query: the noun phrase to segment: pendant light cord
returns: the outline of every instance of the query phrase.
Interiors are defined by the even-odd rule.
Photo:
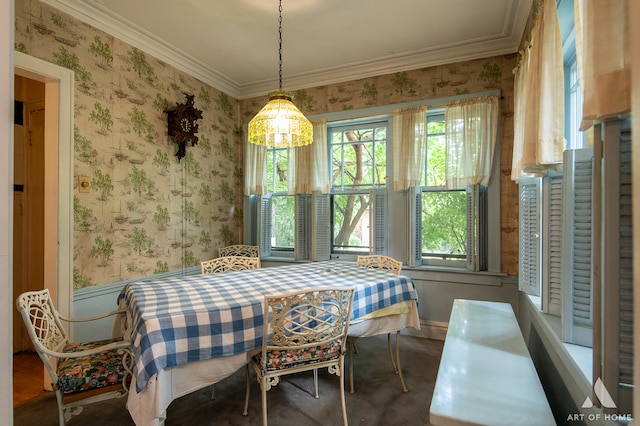
[[[279,21],[278,19],[279,25],[279,89],[281,93],[282,91],[282,0],[280,0],[279,3]]]

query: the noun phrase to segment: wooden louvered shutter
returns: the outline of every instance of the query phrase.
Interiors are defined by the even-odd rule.
[[[316,261],[322,261],[329,260],[330,256],[331,246],[330,211],[330,198],[329,194],[323,194],[319,192],[312,193],[311,208],[311,230],[312,234],[311,243],[311,260]]]
[[[387,234],[388,236],[387,223],[387,215],[386,188],[373,189],[370,194],[372,210],[370,215],[371,225],[371,249],[374,254],[388,255],[388,251]]]
[[[540,235],[541,231],[541,211],[540,207],[541,197],[541,184],[540,179],[521,179],[519,182],[519,272],[518,277],[520,290],[536,296],[540,296],[540,285],[541,269],[540,265],[541,253]]]
[[[543,291],[543,311],[555,315],[561,315],[562,309],[562,265],[563,261],[562,244],[562,180],[562,175],[551,172],[543,181],[543,204],[546,209],[546,213],[543,217],[543,227],[546,236],[545,245],[543,249],[543,260],[542,269],[543,283],[542,287]]]
[[[619,326],[618,361],[619,370],[618,372],[619,400],[621,404],[628,399],[624,393],[629,393],[629,401],[632,396],[633,376],[633,321],[634,317],[633,294],[633,220],[632,187],[631,140],[631,130],[627,128],[621,130],[620,147],[620,235],[618,306],[618,322]],[[628,410],[623,412],[631,412],[631,403]]]
[[[311,196],[304,194],[299,194],[295,196],[295,235],[294,256],[295,260],[306,260],[310,258],[311,232],[309,224],[311,219],[310,208]]]
[[[258,228],[258,235],[259,239],[258,243],[260,251],[260,256],[263,257],[271,256],[271,238],[272,216],[271,194],[260,196],[260,208],[258,216],[259,217]]]
[[[408,237],[409,254],[408,257],[408,266],[411,267],[420,266],[422,263],[422,196],[420,187],[412,187],[408,189],[407,200],[408,205],[407,212],[407,223],[409,224]]]
[[[243,195],[243,202],[243,243],[249,245],[258,245],[259,211],[259,195]]]
[[[632,413],[633,384],[633,315],[633,227],[631,133],[629,120],[605,123],[603,182],[604,207],[603,226],[603,268],[602,292],[604,299],[602,304],[604,323],[602,333],[603,350],[604,354],[602,380],[617,404],[616,413]],[[599,303],[599,299],[594,297],[595,303]]]
[[[487,269],[487,202],[487,189],[479,185],[472,185],[467,188],[466,193],[467,226],[466,233],[466,268],[473,271],[481,271]]]
[[[593,164],[593,149],[566,150],[564,154],[563,200],[564,204],[563,243],[563,279],[565,284],[563,288],[563,332],[562,337],[564,341],[585,346],[592,346],[593,305],[592,254],[592,194]]]

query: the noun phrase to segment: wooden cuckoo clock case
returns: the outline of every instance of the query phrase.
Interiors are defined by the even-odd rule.
[[[186,102],[182,104],[177,104],[175,109],[167,111],[168,129],[168,134],[178,146],[178,151],[175,153],[179,160],[185,156],[187,143],[193,146],[197,145],[198,139],[196,135],[198,131],[198,120],[202,118],[202,111],[194,107],[194,95],[185,94],[186,98]]]

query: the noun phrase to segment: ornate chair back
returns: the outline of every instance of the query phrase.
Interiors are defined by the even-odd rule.
[[[256,269],[260,269],[260,257],[229,256],[224,256],[201,262],[201,274],[210,274],[228,271],[232,271]]]
[[[394,259],[390,257],[382,255],[368,255],[362,256],[357,256],[356,263],[359,266],[374,269],[379,269],[384,270],[388,272],[396,274],[400,274],[402,267],[402,262]]]
[[[255,257],[259,257],[259,246],[244,245],[240,244],[238,245],[233,245],[222,247],[218,249],[218,253],[220,257],[227,256],[234,256]]]

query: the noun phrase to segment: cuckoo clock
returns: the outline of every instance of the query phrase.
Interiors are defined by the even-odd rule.
[[[194,107],[194,95],[185,94],[187,101],[182,104],[178,103],[175,109],[168,111],[164,111],[167,113],[168,127],[168,134],[178,146],[178,151],[175,153],[179,160],[185,156],[187,144],[196,145],[198,141],[196,134],[198,131],[198,120],[202,118],[202,111]]]

